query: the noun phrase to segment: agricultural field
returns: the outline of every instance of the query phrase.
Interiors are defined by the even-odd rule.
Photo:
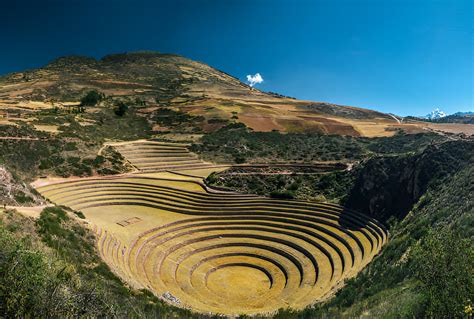
[[[171,143],[142,140],[137,141],[107,144],[123,155],[137,170],[142,172],[174,170],[180,171],[185,170],[205,169],[214,166],[212,163],[207,163],[199,159],[197,155],[189,151],[189,144],[177,143]]]
[[[353,277],[377,255],[388,239],[388,233],[384,226],[376,220],[338,205],[320,202],[276,199],[215,189],[207,186],[202,179],[212,172],[224,169],[205,163],[193,156],[193,162],[187,158],[192,155],[185,144],[141,140],[111,145],[137,168],[136,172],[113,176],[49,181],[40,179],[33,184],[39,193],[55,204],[69,207],[84,217],[97,236],[97,246],[102,258],[115,273],[135,288],[146,288],[169,303],[199,312],[230,315],[245,314],[268,314],[283,308],[301,309],[315,302],[326,299],[342,286],[346,279]]]

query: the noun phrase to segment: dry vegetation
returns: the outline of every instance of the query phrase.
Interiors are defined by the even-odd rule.
[[[100,60],[84,57],[65,57],[57,59],[43,68],[8,75],[0,78],[0,108],[4,113],[0,115],[5,123],[15,123],[9,119],[22,120],[33,116],[36,112],[53,109],[70,109],[76,107],[80,99],[90,90],[96,90],[107,97],[118,99],[134,105],[138,114],[148,119],[155,132],[171,132],[177,129],[190,133],[215,131],[229,122],[238,121],[257,131],[305,132],[359,136],[392,136],[398,129],[417,133],[429,125],[425,122],[401,122],[389,115],[365,109],[319,102],[305,101],[259,91],[244,84],[236,78],[203,64],[175,55],[146,52],[108,55]],[[162,108],[191,116],[184,122],[156,123],[156,115]],[[431,123],[430,127],[440,131],[472,133],[472,127],[454,124],[450,126]],[[41,129],[56,131],[54,127],[37,126]]]

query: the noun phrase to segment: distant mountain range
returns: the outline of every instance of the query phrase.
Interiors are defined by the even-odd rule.
[[[444,112],[438,108],[436,108],[429,114],[425,116],[419,117],[415,117],[411,116],[406,118],[408,118],[426,121],[438,123],[451,123],[470,124],[474,124],[474,111],[461,112],[457,112],[449,115]]]
[[[451,116],[469,116],[474,115],[474,112],[470,111],[466,112],[457,112],[452,114]]]
[[[438,108],[437,108],[425,116],[421,117],[423,118],[432,120],[439,119],[449,116],[470,116],[474,115],[474,113],[473,111],[461,112],[457,112],[449,115],[443,111]]]

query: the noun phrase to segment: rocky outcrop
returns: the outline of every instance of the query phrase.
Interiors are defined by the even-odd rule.
[[[29,186],[24,183],[18,181],[14,177],[4,166],[0,166],[0,203],[3,207],[4,205],[11,206],[29,206],[44,205],[46,202],[33,190]]]

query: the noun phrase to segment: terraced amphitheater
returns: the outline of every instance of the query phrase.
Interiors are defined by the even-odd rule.
[[[198,156],[188,150],[189,144],[184,144],[160,142],[148,140],[140,140],[138,141],[109,144],[122,154],[126,160],[127,160],[139,170],[148,172],[155,171],[178,170],[184,170],[200,168],[205,168],[211,166],[213,164],[204,162],[197,157]]]
[[[282,307],[302,308],[328,296],[348,278],[353,276],[369,263],[387,241],[387,232],[382,224],[362,214],[347,210],[340,206],[326,203],[280,200],[216,190],[206,186],[202,179],[168,172],[132,174],[119,176],[71,180],[47,184],[37,188],[40,193],[58,205],[65,205],[83,213],[97,234],[100,254],[112,269],[125,280],[137,288],[147,288],[171,303],[200,312],[230,315],[242,314],[271,313]],[[160,155],[172,153],[185,154],[184,146],[170,146],[154,142],[140,142],[116,146],[130,161],[142,169],[158,170],[181,165],[171,160],[161,166]],[[150,155],[155,162],[140,162],[148,153],[158,153],[156,158]]]

